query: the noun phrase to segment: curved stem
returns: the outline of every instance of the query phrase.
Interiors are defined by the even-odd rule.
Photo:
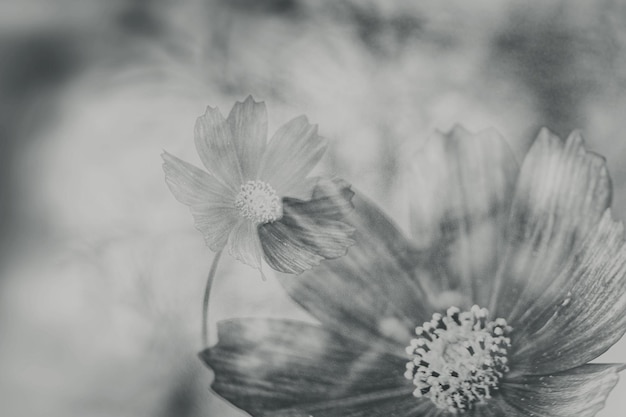
[[[204,346],[208,348],[208,340],[209,322],[208,318],[209,306],[209,302],[212,286],[217,268],[222,253],[222,249],[215,254],[213,259],[209,273],[207,279],[203,302],[202,323],[202,341]]]

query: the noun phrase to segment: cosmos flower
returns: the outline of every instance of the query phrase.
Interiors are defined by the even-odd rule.
[[[199,155],[208,173],[166,152],[162,155],[167,184],[177,199],[190,207],[197,228],[204,236],[207,245],[214,251],[220,251],[227,246],[231,256],[260,270],[262,257],[273,269],[287,273],[300,273],[324,259],[336,258],[345,254],[348,247],[354,243],[350,236],[354,230],[342,220],[344,215],[352,209],[351,200],[353,194],[346,182],[307,176],[325,152],[326,142],[317,135],[317,126],[309,124],[305,116],[297,117],[279,128],[267,144],[267,114],[264,102],[255,102],[250,95],[244,102],[237,102],[225,120],[217,108],[208,107],[205,114],[198,118],[195,127],[195,144]]]
[[[310,313],[320,324],[276,319],[235,319],[219,322],[219,343],[201,353],[202,359],[216,372],[212,390],[253,416],[352,417],[372,416],[421,417],[462,415],[492,417],[585,417],[594,416],[617,381],[622,364],[588,364],[621,338],[626,329],[626,255],[622,225],[612,220],[610,211],[611,185],[603,158],[584,150],[580,135],[574,132],[565,143],[544,128],[519,169],[502,139],[492,130],[473,135],[458,126],[448,134],[437,134],[416,158],[412,184],[413,241],[409,240],[371,203],[358,197],[349,221],[356,227],[355,244],[345,257],[322,264],[296,280],[279,277],[290,297]]]

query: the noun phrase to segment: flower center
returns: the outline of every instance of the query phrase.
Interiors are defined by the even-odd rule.
[[[268,183],[257,180],[250,180],[241,186],[241,190],[237,195],[235,199],[235,206],[243,217],[259,224],[272,222],[282,217],[282,206],[281,201],[276,192]]]
[[[445,316],[438,313],[433,314],[432,320],[415,329],[417,338],[412,340],[406,350],[413,360],[407,363],[405,377],[413,382],[416,388],[413,393],[415,397],[428,397],[437,407],[454,413],[471,410],[476,402],[483,402],[490,397],[491,392],[497,390],[500,378],[509,370],[507,363],[507,350],[510,346],[510,340],[508,336],[512,330],[501,317],[492,322],[487,320],[488,310],[475,305],[468,311],[462,312],[456,307],[450,307]]]

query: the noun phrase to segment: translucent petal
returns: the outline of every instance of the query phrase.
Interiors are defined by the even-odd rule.
[[[342,181],[319,180],[309,201],[305,201],[288,198],[283,199],[283,217],[278,221],[259,226],[259,234],[267,263],[274,269],[281,272],[298,274],[318,264],[322,259],[332,259],[345,255],[349,247],[355,243],[351,238],[354,229],[342,220],[352,209],[351,199],[354,193],[350,189],[350,185]]]
[[[164,160],[163,168],[165,172],[166,182],[177,200],[189,206],[193,215],[195,226],[202,234],[208,247],[214,251],[222,249],[226,243],[230,232],[239,218],[234,206],[234,195],[232,191],[209,174],[165,152],[162,156]]]
[[[582,137],[576,132],[572,133],[565,144],[546,129],[542,130],[524,161],[516,189],[508,230],[508,239],[505,256],[497,275],[491,305],[494,314],[505,317],[511,323],[520,318],[539,295],[552,283],[569,259],[577,253],[583,240],[597,224],[610,203],[611,193],[610,179],[603,158],[584,150]]]
[[[211,250],[216,251],[223,249],[227,242],[230,234],[240,218],[233,205],[211,204],[197,205],[191,206],[191,211],[194,218],[195,227],[202,233],[207,245]]]
[[[570,369],[596,358],[621,338],[626,331],[626,249],[624,245],[623,226],[611,220],[611,214],[608,209],[603,218],[553,279],[550,285],[530,305],[526,313],[514,327],[512,349],[510,353],[511,367],[516,373],[545,374]]]
[[[321,177],[308,177],[305,178],[290,189],[282,196],[301,200],[310,200],[312,196],[313,190],[318,183]]]
[[[432,251],[428,268],[434,276],[433,282],[441,292],[446,291],[467,296],[466,308],[473,304],[488,305],[490,288],[500,259],[503,254],[507,218],[517,173],[517,164],[504,139],[494,130],[486,130],[474,135],[458,125],[447,134],[438,133],[428,141],[424,148],[413,157],[408,182],[408,195],[410,199],[412,235],[419,247]]]
[[[623,365],[588,364],[559,374],[540,376],[527,376],[519,378],[515,381],[504,382],[501,387],[501,394],[505,401],[514,407],[522,411],[524,416],[559,417],[592,417],[603,408],[606,398],[618,381],[618,372],[623,369]]]
[[[421,286],[419,278],[414,275],[414,266],[421,261],[411,245],[389,220],[371,203],[356,195],[353,200],[355,208],[347,220],[356,230],[354,237],[356,244],[349,249],[347,255],[334,260],[322,262],[320,266],[304,273],[299,277],[279,274],[278,278],[293,299],[329,328],[367,343],[385,345],[388,350],[406,359],[405,347],[415,327],[428,319],[434,310],[429,303],[429,297]]]
[[[210,202],[217,202],[232,199],[233,194],[231,190],[218,181],[212,176],[204,171],[166,152],[161,155],[164,161],[163,166],[167,185],[178,201],[186,205],[203,204]]]
[[[261,269],[261,257],[262,251],[257,230],[257,225],[250,221],[241,219],[234,227],[228,239],[229,253],[238,260],[248,265],[257,269]]]
[[[254,416],[276,415],[295,416],[315,409],[318,416],[335,416],[343,410],[350,416],[365,415],[352,410],[370,410],[370,416],[382,415],[377,408],[380,404],[389,410],[389,399],[396,403],[393,409],[415,408],[418,402],[411,394],[413,387],[403,376],[406,361],[382,352],[373,350],[366,344],[362,344],[317,326],[294,321],[267,319],[237,319],[218,323],[219,344],[202,352],[199,356],[215,371],[215,379],[212,386],[213,390],[233,404]]]
[[[326,142],[317,135],[317,126],[309,124],[305,116],[300,116],[290,121],[278,129],[269,143],[262,158],[259,173],[259,179],[268,182],[277,192],[281,196],[290,196],[297,195],[302,182],[312,169],[319,161],[326,149]]]
[[[243,182],[241,166],[238,160],[236,147],[232,137],[230,127],[228,123],[223,117],[218,109],[208,106],[205,114],[197,119],[195,126],[195,142],[198,153],[203,163],[209,172],[221,182],[235,192],[238,192],[239,188]]]
[[[265,151],[267,139],[267,110],[264,102],[257,102],[249,95],[244,102],[236,102],[227,118],[238,157],[242,169],[242,173],[244,181],[256,179],[260,161],[260,157]]]

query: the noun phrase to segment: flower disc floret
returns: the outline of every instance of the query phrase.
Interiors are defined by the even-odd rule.
[[[475,305],[468,311],[462,312],[456,307],[450,307],[445,316],[439,313],[433,314],[432,320],[416,328],[415,332],[418,337],[412,340],[406,350],[412,359],[406,366],[405,378],[412,380],[416,388],[413,393],[417,397],[427,397],[439,408],[455,413],[471,410],[476,402],[483,402],[491,397],[491,392],[498,389],[499,381],[509,369],[507,365],[507,352],[510,347],[510,339],[508,335],[512,330],[503,319],[499,318],[494,321],[488,321],[488,310]]]
[[[240,191],[235,198],[235,205],[241,216],[254,222],[260,224],[274,222],[282,217],[282,206],[281,201],[276,192],[268,183],[258,180],[251,180],[243,184]]]

